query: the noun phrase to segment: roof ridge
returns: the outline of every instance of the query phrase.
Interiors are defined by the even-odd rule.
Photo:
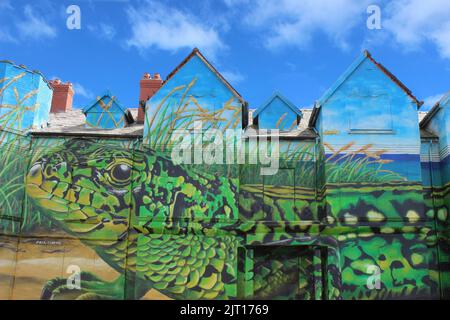
[[[418,106],[419,109],[422,106],[424,102],[423,101],[419,101],[408,87],[402,82],[391,72],[383,65],[375,60],[367,49],[366,51],[365,49],[364,53],[369,60],[373,63],[384,73],[395,83],[415,102]]]

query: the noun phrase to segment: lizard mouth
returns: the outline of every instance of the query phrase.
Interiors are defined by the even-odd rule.
[[[77,222],[88,220],[95,223],[97,219],[96,209],[88,204],[82,205],[76,202],[76,195],[73,189],[69,183],[53,178],[47,180],[43,171],[49,169],[42,163],[36,162],[29,171],[26,177],[26,194],[31,197],[38,206],[53,213],[52,217],[58,220]]]
[[[44,162],[36,162],[29,171],[26,177],[26,189],[27,195],[31,197],[36,204],[50,214],[50,218],[57,221],[62,224],[63,228],[78,234],[84,234],[101,229],[105,230],[109,228],[114,235],[123,233],[123,229],[127,226],[126,218],[94,207],[89,203],[88,198],[80,198],[80,194],[87,188],[80,188],[78,195],[70,184],[54,177],[50,179],[46,179],[45,170],[52,170],[51,166],[46,166]],[[110,226],[105,229],[105,225]]]
[[[69,201],[64,198],[64,191],[69,191],[69,185],[66,183],[56,181],[46,180],[43,173],[43,167],[42,163],[36,162],[29,171],[26,177],[26,193],[41,207],[56,213],[61,214],[68,213],[69,209]],[[54,192],[58,190],[60,191],[60,196]]]

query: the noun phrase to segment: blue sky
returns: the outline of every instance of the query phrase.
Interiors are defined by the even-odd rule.
[[[139,81],[144,72],[160,73],[164,78],[196,45],[216,67],[255,109],[277,89],[299,107],[310,107],[334,82],[359,55],[363,49],[368,49],[377,60],[383,64],[411,89],[415,95],[429,106],[450,89],[450,0],[408,0],[386,1],[346,0],[285,0],[263,1],[241,0],[154,1],[150,0],[81,0],[61,1],[39,0],[31,1],[13,0],[0,0],[0,57],[42,72],[48,79],[56,77],[74,83],[76,92],[74,105],[81,108],[107,89],[113,92],[126,107],[138,107]],[[72,4],[79,5],[81,12],[81,30],[69,30],[66,25],[67,7]],[[378,5],[381,10],[381,30],[371,30],[365,25],[368,18],[367,7],[372,4]]]

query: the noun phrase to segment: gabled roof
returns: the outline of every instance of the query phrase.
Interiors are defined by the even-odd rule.
[[[119,102],[117,98],[108,90],[101,94],[103,95],[98,96],[87,106],[82,109],[83,113],[85,114],[101,100],[102,100],[106,97],[110,97],[108,98],[114,99],[114,101],[121,111],[125,113],[127,112],[127,109],[122,106]]]
[[[164,86],[164,84],[170,80],[183,66],[195,56],[196,56],[202,60],[205,64],[219,79],[233,94],[242,104],[246,103],[242,97],[234,88],[215,68],[203,55],[198,48],[194,48],[190,54],[167,76],[160,89]]]
[[[437,112],[441,109],[441,106],[447,103],[450,99],[450,89],[430,110],[426,115],[420,122],[419,125],[421,129],[425,128],[432,119]]]
[[[346,71],[338,79],[324,94],[315,104],[312,117],[310,119],[310,126],[314,126],[318,113],[320,107],[327,102],[330,98],[343,84],[356,70],[364,61],[368,59],[370,61],[378,68],[392,81],[403,90],[408,97],[416,104],[419,109],[423,102],[418,100],[406,86],[394,75],[386,68],[380,63],[375,60],[372,56],[369,51],[365,50],[356,61],[354,61]]]
[[[274,99],[278,98],[288,107],[297,115],[301,117],[303,116],[302,112],[292,103],[278,91],[275,91],[268,100],[267,100],[257,109],[253,115],[253,118],[255,118],[269,106],[272,102]]]
[[[117,97],[112,94],[109,90],[108,90],[103,93],[103,94],[99,96],[94,100],[87,106],[82,109],[82,114],[86,115],[90,109],[97,105],[98,102],[103,100],[105,97],[109,97],[119,108],[125,115],[125,119],[126,119],[128,123],[133,123],[134,121],[133,117],[130,111],[126,108],[118,101]]]

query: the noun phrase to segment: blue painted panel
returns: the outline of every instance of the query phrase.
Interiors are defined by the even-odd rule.
[[[441,175],[441,163],[439,157],[439,144],[434,141],[423,141],[421,145],[421,155],[422,177],[422,182],[424,186],[428,186],[441,187],[443,183]]]
[[[33,124],[33,126],[37,128],[42,127],[46,127],[49,120],[49,115],[51,107],[51,103],[52,97],[53,92],[45,81],[39,81],[39,91],[37,97],[37,102],[39,106],[37,110]]]
[[[277,129],[285,131],[296,128],[297,123],[297,114],[291,110],[289,106],[281,99],[279,97],[275,97],[265,108],[258,116],[258,127],[262,129]]]
[[[90,112],[86,116],[86,127],[96,128],[103,129],[108,129],[123,128],[125,125],[124,114],[122,113]]]
[[[107,94],[97,99],[97,101],[90,106],[84,109],[86,116],[86,127],[92,128],[107,129],[111,129],[122,128],[126,126],[126,122],[125,115],[126,109],[121,106],[113,95]]]

